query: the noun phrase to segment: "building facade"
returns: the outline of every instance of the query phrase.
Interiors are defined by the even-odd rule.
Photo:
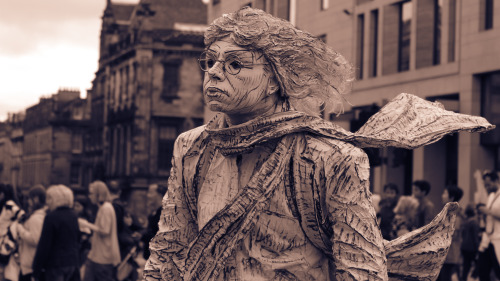
[[[102,20],[99,66],[91,89],[88,93],[88,107],[91,113],[90,131],[86,139],[86,158],[85,177],[87,183],[97,179],[108,181],[116,180],[122,183],[122,188],[129,188],[136,196],[131,197],[130,208],[139,213],[145,210],[145,191],[150,183],[166,183],[170,172],[173,144],[179,133],[203,124],[202,72],[198,66],[197,60],[203,49],[203,33],[206,26],[206,6],[199,0],[176,1],[172,0],[142,0],[137,5],[121,4],[108,1]]]
[[[275,15],[289,20],[299,28],[319,37],[350,60],[356,66],[357,78],[349,96],[345,114],[338,117],[331,115],[329,119],[348,129],[355,130],[377,110],[402,91],[433,101],[439,101],[449,110],[466,114],[483,115],[493,124],[500,125],[500,56],[498,52],[500,44],[500,0],[467,1],[463,0],[318,0],[256,0],[252,1],[212,0],[208,5],[209,21],[246,5],[263,9]],[[415,150],[391,149],[371,150],[367,151],[372,166],[371,179],[374,192],[381,192],[384,184],[391,182],[396,183],[405,194],[411,193],[411,182],[420,179],[428,180],[432,186],[430,195],[436,206],[440,206],[441,194],[447,184],[458,184],[465,192],[462,202],[468,203],[473,201],[476,186],[473,174],[478,169],[500,169],[499,154],[500,135],[496,129],[488,134],[461,133],[446,137],[437,143]]]
[[[0,183],[12,185],[16,192],[22,181],[22,164],[23,142],[23,131],[22,127],[25,116],[24,113],[10,113],[6,121],[0,123]]]
[[[21,189],[26,190],[36,184],[41,184],[47,187],[53,184],[64,184],[76,191],[82,190],[83,136],[86,130],[87,123],[84,118],[85,100],[80,98],[80,90],[62,89],[52,96],[40,99],[39,103],[27,109],[25,119],[23,123],[22,176]]]

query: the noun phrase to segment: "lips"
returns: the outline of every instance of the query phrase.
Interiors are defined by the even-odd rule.
[[[205,92],[206,96],[211,97],[220,97],[222,95],[226,95],[227,97],[227,92],[221,89],[214,87],[208,87]]]

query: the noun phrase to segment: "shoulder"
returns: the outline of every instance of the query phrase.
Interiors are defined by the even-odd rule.
[[[331,138],[309,134],[305,134],[303,140],[304,144],[301,156],[306,158],[315,163],[321,163],[326,170],[337,169],[339,168],[346,169],[354,168],[361,177],[369,178],[369,162],[366,153],[360,148],[348,142],[332,138]]]
[[[113,205],[109,202],[105,202],[100,206],[99,211],[100,212],[106,214],[111,213],[115,213]]]
[[[366,153],[360,148],[356,146],[351,143],[345,141],[327,137],[310,134],[304,134],[304,153],[313,154],[323,157],[330,157],[334,155],[342,156],[359,157],[366,157]]]
[[[174,151],[183,155],[192,147],[195,141],[202,137],[202,133],[205,131],[206,125],[203,125],[187,131],[180,134],[177,138],[174,146],[176,151]]]

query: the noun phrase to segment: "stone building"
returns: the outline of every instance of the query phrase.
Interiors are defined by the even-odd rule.
[[[117,180],[123,183],[123,188],[130,187],[133,192],[142,196],[132,196],[131,207],[141,213],[144,209],[144,191],[150,183],[166,182],[170,172],[173,143],[180,133],[203,123],[202,72],[199,68],[197,60],[203,49],[203,33],[206,27],[206,6],[199,0],[142,0],[136,5],[125,4],[108,1],[102,19],[99,64],[92,88],[88,93],[88,107],[91,113],[90,130],[85,142],[86,157],[85,178],[87,183],[96,179],[101,179],[106,181]]]
[[[354,82],[352,92],[347,98],[351,105],[346,105],[346,112],[339,117],[330,116],[331,120],[353,131],[381,106],[401,92],[411,93],[432,101],[439,101],[449,110],[467,114],[482,115],[498,126],[500,122],[500,56],[498,52],[500,44],[500,2],[496,0],[467,1],[463,0],[288,0],[212,0],[208,6],[209,22],[224,13],[231,12],[245,5],[252,5],[289,20],[298,27],[319,37],[354,63],[357,70],[357,81]],[[487,134],[461,133],[446,137],[437,143],[415,150],[388,149],[368,151],[372,166],[372,186],[375,192],[381,192],[384,183],[394,182],[408,195],[411,191],[411,181],[426,178],[432,185],[431,198],[438,207],[444,186],[448,184],[458,184],[465,192],[462,202],[467,203],[472,202],[476,187],[473,175],[476,169],[500,169],[500,133],[497,129]]]
[[[10,113],[5,121],[0,123],[0,183],[12,185],[16,192],[22,181],[22,170],[23,134],[22,126],[25,116],[23,111],[18,113]]]
[[[25,119],[23,123],[23,133],[24,137],[22,152],[22,188],[27,189],[36,184],[47,186],[54,184],[64,184],[78,192],[82,187],[83,136],[88,122],[84,121],[85,100],[80,97],[80,90],[61,89],[50,97],[41,97],[39,103],[27,108]]]

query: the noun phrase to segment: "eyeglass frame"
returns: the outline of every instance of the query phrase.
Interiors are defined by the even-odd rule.
[[[226,64],[229,60],[228,61],[227,57],[223,60],[218,60],[214,58],[214,64],[211,68],[204,69],[202,65],[202,61],[206,61],[208,59],[203,59],[202,57],[207,56],[205,55],[211,52],[203,51],[198,59],[198,63],[201,70],[205,72],[207,72],[215,66],[215,63],[220,62],[222,65],[222,69],[224,73],[228,73],[234,76],[234,75],[238,75],[241,71],[242,68],[252,69],[253,66],[258,65],[269,65],[269,63],[258,63],[244,64],[240,62],[242,61],[238,61],[241,65],[241,66],[237,71],[233,73],[229,71],[227,66],[226,68]],[[249,51],[243,50],[236,50],[239,52],[247,52]],[[254,60],[254,55],[251,51],[252,59],[253,62]],[[265,55],[261,55],[261,56],[256,59],[258,59],[264,56]]]

